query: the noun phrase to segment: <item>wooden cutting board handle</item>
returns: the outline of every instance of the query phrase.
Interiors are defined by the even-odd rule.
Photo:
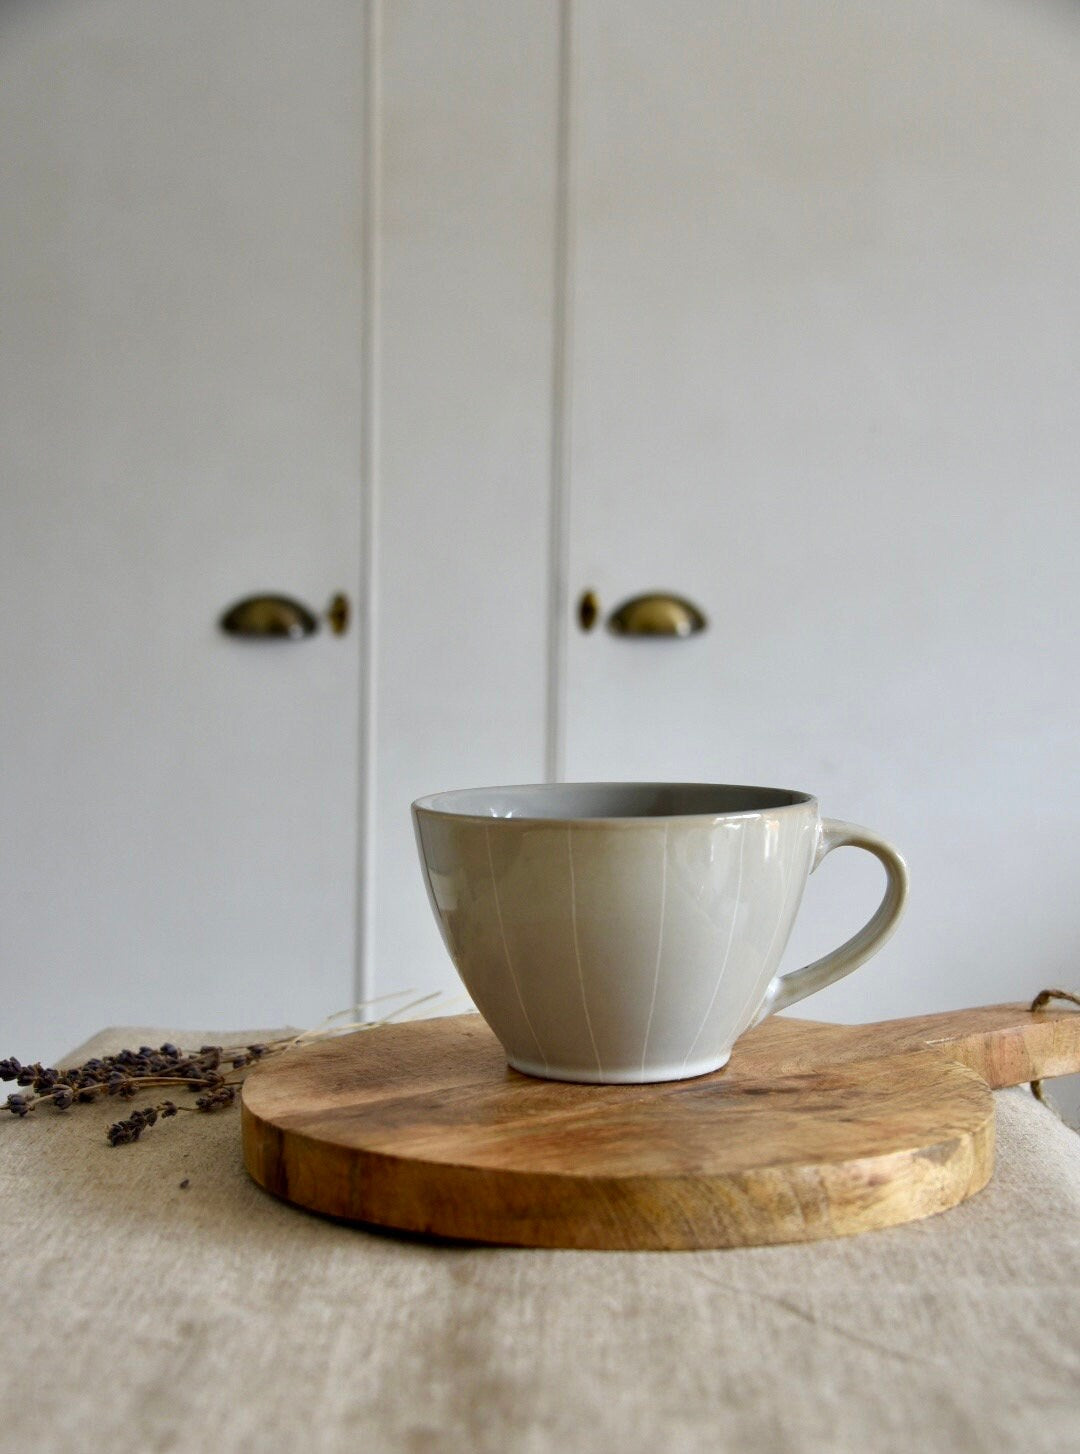
[[[808,1054],[819,1064],[823,1056],[834,1063],[915,1051],[934,1050],[977,1072],[993,1090],[1080,1071],[1080,1010],[1052,1004],[1034,1011],[1023,1003],[978,1007],[855,1026],[838,1026],[788,1019],[778,1023],[803,1026],[814,1033],[803,1046],[787,1037],[779,1061],[793,1070],[804,1065]]]

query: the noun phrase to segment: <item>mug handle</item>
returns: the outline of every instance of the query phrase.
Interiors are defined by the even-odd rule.
[[[886,889],[878,909],[865,926],[834,951],[804,967],[773,978],[754,1023],[797,1002],[845,976],[877,952],[893,933],[902,914],[909,888],[908,870],[903,857],[890,843],[866,828],[838,820],[820,819],[819,836],[811,872],[815,870],[829,852],[841,846],[855,846],[870,852],[883,864],[887,877]]]

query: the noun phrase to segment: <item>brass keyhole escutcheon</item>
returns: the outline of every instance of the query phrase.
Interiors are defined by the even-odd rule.
[[[350,619],[350,604],[347,596],[343,593],[336,593],[330,602],[326,612],[326,618],[334,635],[343,635],[347,631]]]
[[[600,614],[600,605],[599,600],[595,592],[587,589],[580,598],[577,613],[581,631],[588,632],[592,630]]]

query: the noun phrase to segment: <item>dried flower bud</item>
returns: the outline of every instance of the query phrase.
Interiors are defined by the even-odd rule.
[[[0,1080],[5,1081],[15,1080],[23,1067],[16,1057],[10,1057],[0,1060]]]

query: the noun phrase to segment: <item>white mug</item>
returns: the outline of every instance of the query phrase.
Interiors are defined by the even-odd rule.
[[[722,1068],[738,1035],[762,1019],[846,975],[878,950],[896,928],[907,894],[907,868],[897,849],[867,829],[820,817],[813,795],[779,789],[707,784],[596,783],[487,788],[441,793],[413,803],[414,822],[429,895],[449,952],[474,1003],[504,1047],[510,1066],[529,1075],[585,1083],[641,1083],[697,1076]],[[844,844],[865,848],[883,863],[887,878],[885,896],[869,923],[836,951],[794,973],[776,974],[810,874],[829,851]]]

